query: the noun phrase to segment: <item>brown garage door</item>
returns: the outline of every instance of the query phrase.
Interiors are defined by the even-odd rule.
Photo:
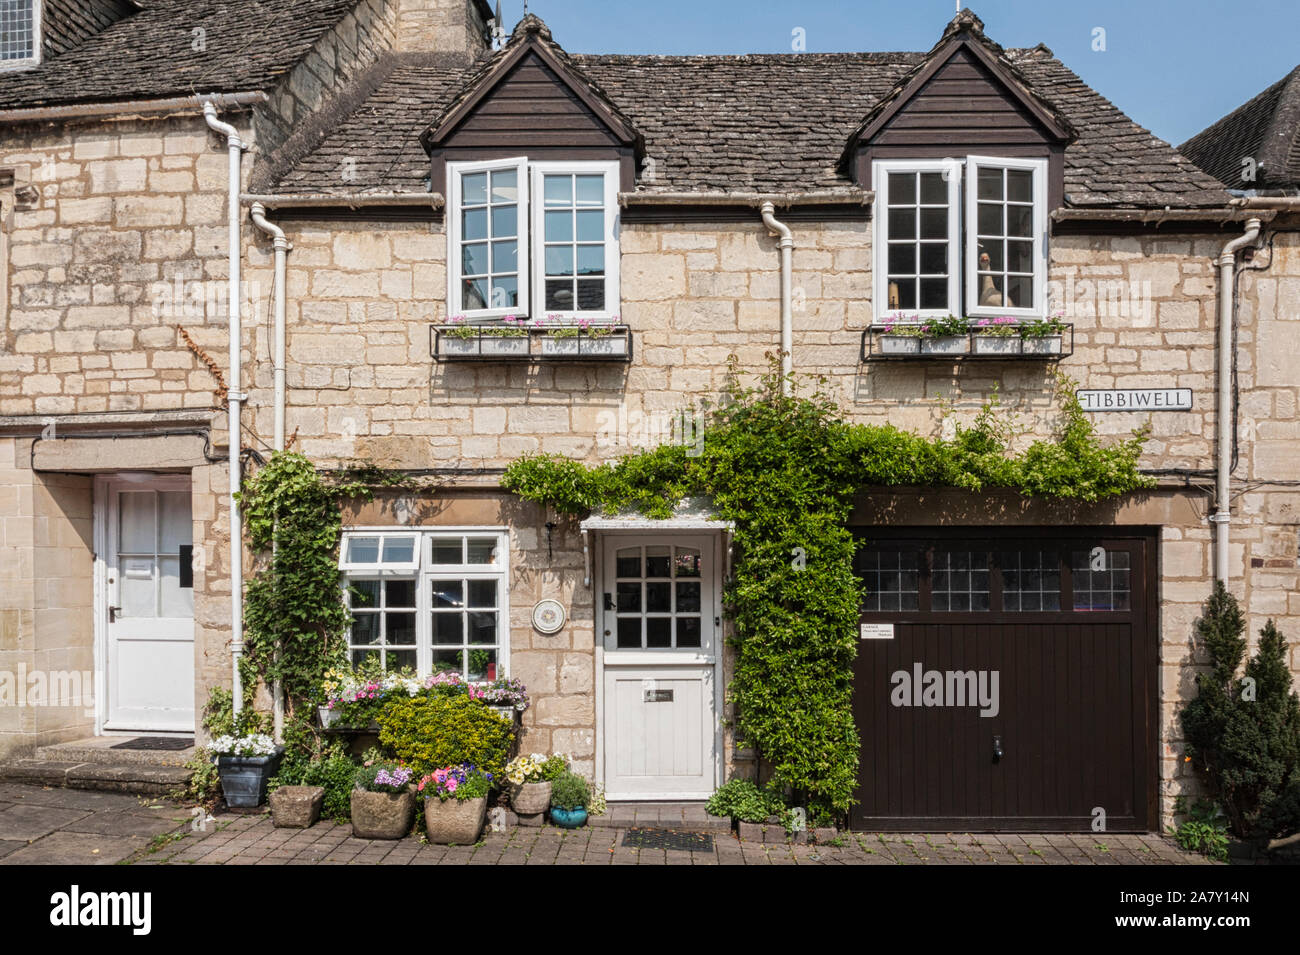
[[[1146,831],[1155,818],[1155,533],[1048,529],[1015,532],[859,529],[863,542],[855,561],[867,592],[855,679],[855,717],[863,745],[854,827],[890,830],[955,830],[1090,831],[1103,813],[1106,831]]]

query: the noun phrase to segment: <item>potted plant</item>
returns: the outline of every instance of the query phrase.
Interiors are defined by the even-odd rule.
[[[1021,330],[1018,321],[1011,317],[1004,316],[992,318],[979,318],[971,328],[974,353],[984,355],[1012,355],[1021,353]]]
[[[568,758],[562,754],[543,755],[535,754],[517,756],[506,766],[505,773],[508,783],[507,787],[512,807],[521,815],[538,815],[545,812],[550,804],[553,782],[568,771]]]
[[[949,314],[943,318],[927,320],[921,327],[922,333],[920,348],[921,354],[946,355],[959,355],[967,352],[969,324],[965,318]]]
[[[449,355],[479,355],[480,327],[468,324],[465,316],[462,314],[451,317],[441,328],[439,339],[439,349],[441,353]]]
[[[883,328],[880,338],[881,352],[886,355],[915,354],[919,352],[921,338],[923,334],[919,321],[905,321],[901,315],[893,318]]]
[[[626,327],[618,325],[619,316],[615,316],[607,323],[582,320],[578,322],[580,330],[585,333],[585,337],[580,338],[579,353],[585,356],[626,356],[629,352],[629,334]]]
[[[212,740],[209,747],[214,755],[223,792],[227,805],[234,808],[254,808],[261,805],[266,795],[268,782],[277,770],[284,751],[269,735],[253,733],[241,736],[224,735]]]
[[[575,829],[585,824],[588,816],[587,805],[590,800],[590,791],[584,778],[572,772],[565,772],[553,782],[551,794],[551,819],[558,826],[568,829]]]
[[[529,706],[529,697],[525,685],[518,679],[499,678],[481,689],[481,698],[487,706],[504,718],[514,722]]]
[[[470,845],[477,841],[485,818],[487,798],[492,786],[492,775],[471,765],[464,764],[438,769],[422,778],[416,788],[424,797],[426,835],[431,843],[446,845]]]
[[[578,355],[580,348],[579,338],[581,330],[577,324],[563,324],[562,315],[550,314],[544,322],[538,321],[535,326],[545,331],[541,343],[542,354],[549,356],[569,356]]]
[[[525,321],[513,315],[505,315],[500,325],[480,326],[481,337],[479,341],[480,355],[525,356],[529,354],[529,336]]]
[[[409,769],[398,764],[375,763],[358,769],[351,795],[351,823],[354,837],[368,839],[400,839],[410,831],[414,816],[415,798],[410,789],[414,773]]]
[[[1061,354],[1065,326],[1058,313],[1049,318],[1031,321],[1020,326],[1023,354]]]

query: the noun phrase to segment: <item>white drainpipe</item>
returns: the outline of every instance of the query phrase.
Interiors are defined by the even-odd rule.
[[[793,241],[791,229],[774,218],[774,204],[770,201],[762,203],[761,212],[764,225],[774,234],[778,235],[781,258],[781,277],[780,284],[781,306],[781,348],[782,394],[789,394],[792,369],[792,261]]]
[[[1233,331],[1235,319],[1234,294],[1236,253],[1242,249],[1255,244],[1261,232],[1261,219],[1252,218],[1247,221],[1245,234],[1229,242],[1223,249],[1217,261],[1219,270],[1218,369],[1216,512],[1209,518],[1216,525],[1215,544],[1215,577],[1227,587],[1229,580],[1230,496],[1231,447],[1234,412],[1232,405]]]
[[[229,157],[228,207],[229,343],[228,423],[230,497],[230,550],[232,689],[234,713],[238,714],[242,708],[243,689],[239,666],[243,653],[242,575],[242,516],[235,496],[240,489],[240,455],[242,444],[241,413],[244,396],[242,392],[240,293],[241,239],[240,229],[241,141],[235,127],[218,119],[217,107],[210,101],[204,103],[204,115],[209,128],[226,137]]]
[[[254,202],[250,210],[251,219],[259,230],[272,236],[274,249],[273,309],[274,313],[273,352],[273,385],[274,389],[273,410],[273,449],[282,452],[285,448],[285,415],[286,393],[285,376],[286,354],[286,260],[289,244],[283,230],[265,217],[265,206],[260,202]],[[285,701],[282,681],[277,678],[272,686],[274,729],[274,739],[282,743]],[[281,650],[278,645],[275,652],[277,663]]]

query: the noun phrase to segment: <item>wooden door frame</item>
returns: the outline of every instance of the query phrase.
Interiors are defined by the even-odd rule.
[[[1051,543],[1066,547],[1071,540],[1097,538],[1136,543],[1140,546],[1140,566],[1145,578],[1142,587],[1143,606],[1133,609],[1132,625],[1135,638],[1146,641],[1144,649],[1133,658],[1142,660],[1146,666],[1145,690],[1135,683],[1132,689],[1134,761],[1133,768],[1136,777],[1145,782],[1145,818],[1138,821],[1148,831],[1159,830],[1160,757],[1161,745],[1160,687],[1162,676],[1160,664],[1160,608],[1161,598],[1160,555],[1161,527],[1154,525],[1108,525],[1086,526],[1015,525],[995,527],[968,524],[933,526],[918,525],[898,526],[854,525],[849,528],[857,539],[869,543],[899,541]],[[906,612],[862,612],[862,621],[892,618],[898,621]],[[951,622],[976,620],[978,614],[943,614]],[[930,615],[913,614],[917,622],[934,622]],[[934,820],[936,825],[954,820]],[[920,831],[910,824],[907,831]]]
[[[701,538],[708,541],[712,568],[710,576],[715,622],[711,624],[713,631],[713,699],[712,703],[713,783],[715,788],[721,785],[724,766],[724,741],[721,717],[723,710],[723,656],[724,650],[722,608],[724,535],[716,529],[675,528],[640,528],[626,531],[600,531],[594,544],[592,588],[595,664],[594,684],[595,700],[595,724],[594,728],[595,758],[594,776],[598,786],[606,785],[606,720],[604,613],[602,595],[605,582],[606,560],[609,545],[654,539],[671,540],[672,536]],[[627,664],[626,668],[677,667],[693,665],[665,656],[656,662],[649,662],[643,657]],[[653,798],[676,801],[669,794]]]
[[[109,519],[115,508],[112,495],[121,486],[140,485],[156,489],[185,490],[191,493],[191,522],[193,511],[193,480],[190,472],[118,472],[96,475],[93,483],[92,532],[94,555],[92,571],[93,583],[92,610],[95,684],[94,735],[139,736],[137,731],[107,730],[109,675],[107,558],[112,537],[109,527]],[[170,735],[177,732],[160,730],[151,735]],[[193,644],[197,648],[197,637]]]

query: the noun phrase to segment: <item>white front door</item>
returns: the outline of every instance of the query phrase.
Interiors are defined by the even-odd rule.
[[[106,479],[100,499],[105,509],[104,607],[107,701],[104,726],[106,730],[193,732],[195,726],[193,593],[190,566],[192,533],[189,477],[154,476],[138,479]]]
[[[716,538],[664,534],[651,537],[607,536],[600,601],[603,639],[603,704],[604,780],[608,799],[699,799],[708,797],[716,787],[720,740],[717,716],[718,672]]]

